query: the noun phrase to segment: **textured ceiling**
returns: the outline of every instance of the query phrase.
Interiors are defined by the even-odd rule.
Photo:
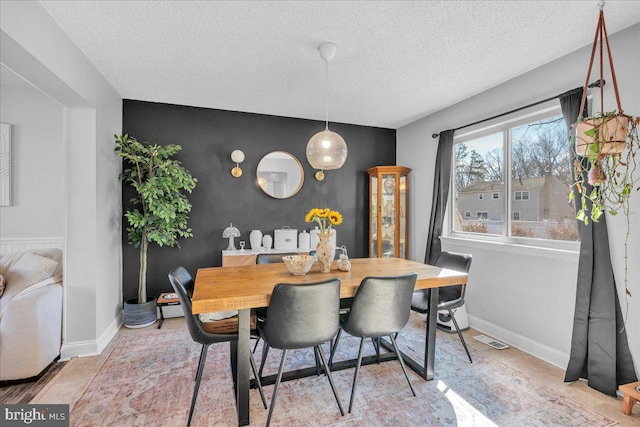
[[[552,60],[591,43],[597,20],[597,1],[437,1],[408,2],[394,1],[95,1],[47,1],[40,2],[123,98],[322,120],[325,113],[325,67],[317,51],[319,43],[329,40],[338,46],[336,57],[329,64],[329,121],[396,128],[485,90]],[[607,28],[610,34],[640,21],[640,1],[610,1],[605,6]]]

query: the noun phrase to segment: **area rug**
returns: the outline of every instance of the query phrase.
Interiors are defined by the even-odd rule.
[[[469,363],[457,336],[439,332],[437,337],[436,379],[426,382],[410,370],[409,375],[418,396],[413,397],[398,363],[394,361],[365,366],[361,369],[353,412],[341,417],[326,376],[316,376],[284,383],[280,386],[272,426],[564,426],[611,426],[614,421],[569,398],[557,393],[541,383],[479,351],[471,349],[474,363]],[[185,327],[182,331],[159,331],[121,338],[106,361],[72,409],[70,420],[72,426],[185,426],[187,420],[200,347],[191,340]],[[229,344],[217,344],[210,347],[193,419],[192,426],[237,426],[237,420],[229,362]],[[424,340],[424,322],[420,316],[412,314],[409,324],[397,339],[401,349],[420,359]],[[348,407],[353,370],[334,372],[334,378],[345,412]],[[265,426],[268,411],[263,409],[257,390],[251,390],[250,418],[252,426]],[[315,366],[313,350],[292,351],[287,359],[287,369]],[[358,339],[346,335],[340,343],[335,361],[357,356]],[[269,354],[264,374],[275,373],[281,356],[280,351],[272,350]],[[266,386],[265,393],[269,403],[274,386]],[[366,354],[374,354],[373,347],[367,343]],[[260,361],[260,349],[255,356]]]

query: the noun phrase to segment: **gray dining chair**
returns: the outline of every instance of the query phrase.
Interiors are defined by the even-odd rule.
[[[180,301],[184,314],[189,332],[193,341],[202,345],[200,356],[196,373],[194,389],[187,424],[187,426],[190,426],[197,398],[208,348],[212,344],[226,342],[230,342],[238,339],[238,334],[216,334],[205,331],[200,320],[198,315],[192,314],[192,307],[189,289],[193,292],[194,284],[192,277],[185,268],[178,266],[168,274],[169,280]],[[262,400],[264,408],[267,409],[266,401],[263,392],[253,355],[250,353],[250,360],[257,387]]]
[[[380,337],[388,336],[391,341],[406,379],[413,395],[416,395],[407,373],[405,365],[396,343],[395,335],[403,329],[409,320],[411,303],[411,299],[417,278],[416,272],[407,275],[384,277],[367,277],[363,279],[355,294],[350,310],[340,323],[341,328],[336,338],[332,353],[331,360],[339,343],[340,337],[343,330],[350,335],[361,338],[357,362],[353,382],[348,413],[351,413],[353,405],[359,373],[362,361],[365,338],[372,338],[376,343]],[[378,345],[376,351],[380,351]]]
[[[300,255],[296,252],[288,252],[286,253],[279,253],[275,254],[271,253],[261,253],[257,254],[256,259],[256,264],[262,264],[281,263],[283,262],[282,257],[289,256]]]
[[[472,363],[472,358],[453,312],[453,310],[461,307],[464,303],[464,299],[466,286],[462,284],[439,288],[439,294],[437,307],[438,311],[447,310],[465,350],[470,362]],[[472,255],[468,254],[462,254],[443,251],[436,260],[435,265],[439,267],[467,273],[469,272],[472,260]],[[429,305],[430,295],[429,290],[418,290],[413,293],[411,304],[412,310],[426,315],[429,311]]]
[[[289,256],[298,255],[298,252],[289,252],[285,253],[280,253],[276,254],[268,253],[261,253],[257,254],[256,259],[256,264],[259,265],[263,264],[284,263],[282,258],[285,256]],[[257,317],[258,321],[264,321],[266,314],[266,307],[255,308],[254,311]],[[264,362],[266,354],[266,343],[263,347],[263,358],[261,363],[260,372],[261,375],[264,366]],[[255,343],[253,350],[253,353],[255,353],[260,340],[259,338]]]
[[[289,256],[298,255],[297,251],[288,253],[272,254],[258,254],[256,258],[256,264],[263,264],[284,263],[282,258],[285,256]],[[265,365],[269,350],[269,346],[264,341],[259,371],[259,375],[261,376]],[[258,322],[264,322],[266,317],[267,309],[266,307],[262,307],[254,309]],[[320,370],[320,362],[316,353],[316,368],[319,373]],[[258,338],[253,349],[254,354],[256,350],[260,339]],[[343,300],[340,300],[341,306],[342,307]]]
[[[275,383],[266,425],[269,426],[275,406],[278,390],[282,377],[287,355],[289,350],[313,347],[315,355],[320,357],[337,403],[341,414],[345,415],[326,359],[321,346],[335,337],[340,327],[339,320],[340,279],[334,278],[323,282],[299,284],[276,284],[273,290],[264,323],[259,323],[260,332],[263,339],[270,348],[283,350],[279,368]]]

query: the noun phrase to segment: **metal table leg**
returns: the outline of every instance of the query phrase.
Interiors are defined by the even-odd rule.
[[[432,288],[430,291],[430,296],[429,311],[426,320],[425,353],[424,368],[425,366],[424,378],[431,381],[434,377],[435,347],[437,326],[437,309],[439,294],[439,288]]]
[[[158,306],[160,313],[160,318],[158,326],[157,330],[161,328],[164,321],[163,308],[163,304],[158,304]]]
[[[237,342],[232,341],[231,345],[232,361],[232,365],[235,365],[234,374],[238,420],[238,426],[250,425],[249,411],[250,371],[250,309],[240,309],[238,315],[239,319],[238,340]]]
[[[401,351],[401,355],[406,365],[426,380],[433,380],[434,376],[435,348],[437,325],[437,309],[439,290],[438,288],[432,288],[429,290],[430,294],[429,312],[425,322],[426,326],[425,331],[425,343],[424,360],[422,365],[414,360],[406,354]],[[394,350],[388,341],[380,338],[380,345],[387,350],[393,352]]]

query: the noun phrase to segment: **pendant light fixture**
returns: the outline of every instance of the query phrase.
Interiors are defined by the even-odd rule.
[[[326,75],[325,95],[326,101],[326,126],[324,130],[315,134],[309,141],[306,148],[306,152],[307,160],[313,168],[318,170],[315,174],[315,178],[319,181],[324,180],[324,171],[327,170],[339,169],[345,163],[347,156],[347,146],[343,138],[338,134],[330,130],[328,126],[328,63],[335,55],[337,48],[335,44],[328,42],[318,45],[318,50],[322,59],[325,61]]]

